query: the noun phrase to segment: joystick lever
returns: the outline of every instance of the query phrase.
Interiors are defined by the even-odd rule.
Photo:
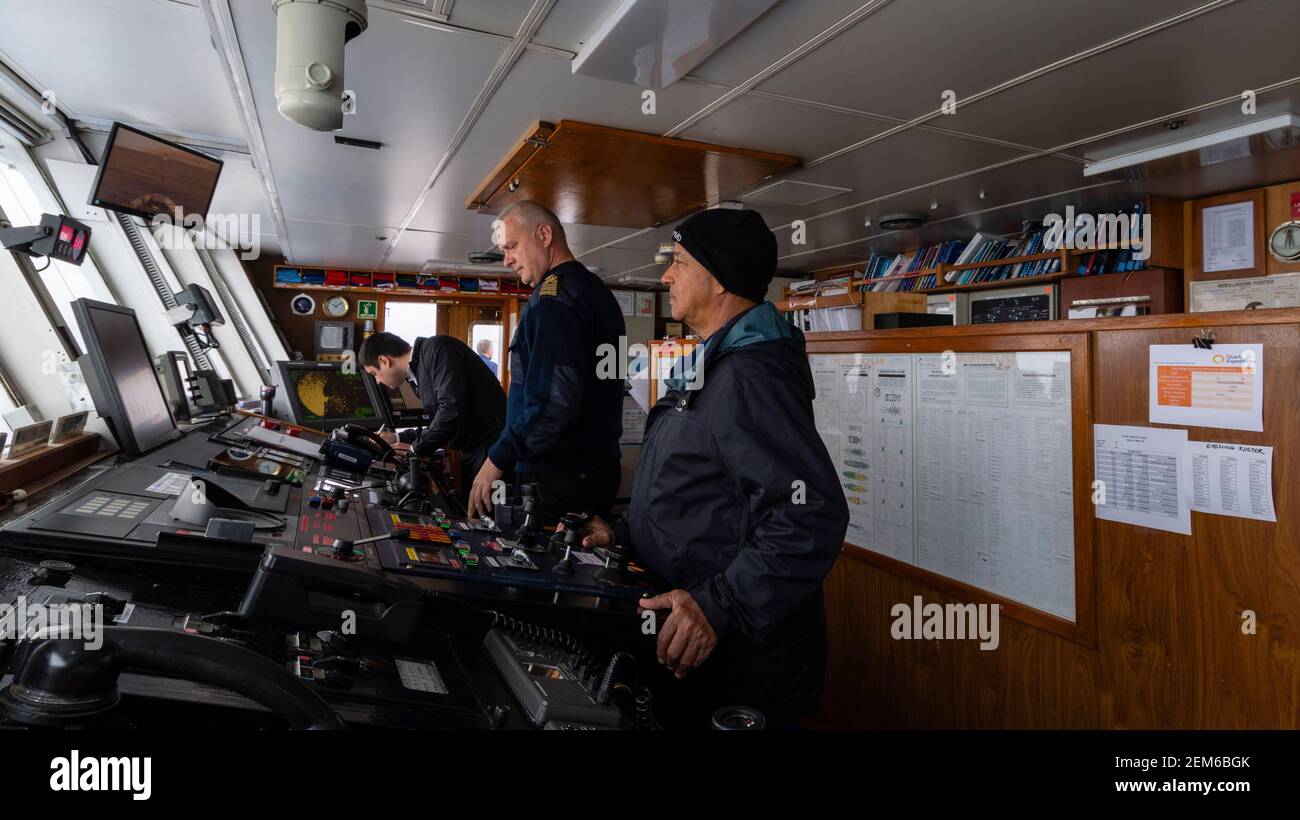
[[[540,552],[542,548],[539,542],[539,531],[535,524],[534,515],[535,503],[532,497],[524,499],[523,507],[525,514],[524,522],[516,533],[516,541],[519,547],[528,552]]]
[[[331,546],[330,556],[337,560],[347,560],[351,561],[358,560],[364,556],[356,554],[355,547],[388,539],[404,539],[410,536],[410,529],[396,529],[389,533],[356,540],[335,539]]]
[[[570,513],[563,516],[561,520],[564,530],[555,534],[551,539],[552,555],[559,547],[563,547],[563,552],[553,570],[555,574],[568,575],[573,574],[572,554],[573,548],[581,546],[582,538],[582,530],[591,520],[593,516],[589,513]]]

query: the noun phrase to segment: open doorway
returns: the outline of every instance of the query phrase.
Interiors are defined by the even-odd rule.
[[[418,337],[431,337],[437,334],[437,318],[438,304],[431,302],[389,301],[385,303],[383,329],[400,337],[412,346]]]
[[[500,322],[476,322],[471,325],[471,347],[483,358],[499,381],[503,378],[503,328]]]

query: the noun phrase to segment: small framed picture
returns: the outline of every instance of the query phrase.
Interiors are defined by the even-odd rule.
[[[48,420],[17,428],[13,432],[13,441],[9,455],[10,459],[39,448],[46,445],[53,425],[52,421]]]
[[[51,445],[59,444],[79,435],[84,431],[88,418],[88,411],[80,411],[59,417],[55,420],[49,441]]]

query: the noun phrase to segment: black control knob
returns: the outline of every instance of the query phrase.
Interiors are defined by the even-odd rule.
[[[355,561],[359,559],[354,542],[349,540],[335,539],[331,547],[330,556],[336,560],[351,561]]]
[[[39,567],[32,580],[33,584],[40,585],[61,586],[69,580],[76,567],[69,562],[57,560],[48,560],[40,562]]]

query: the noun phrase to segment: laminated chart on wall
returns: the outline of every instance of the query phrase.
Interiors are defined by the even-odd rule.
[[[1075,590],[1070,353],[1063,351],[1043,352],[815,355],[809,358],[817,381],[816,420],[850,502],[849,542],[1072,621],[1075,616]]]
[[[827,447],[848,502],[850,517],[846,541],[910,563],[914,562],[912,462],[912,357],[905,355],[843,354],[810,357],[818,395],[814,405],[818,430]]]

